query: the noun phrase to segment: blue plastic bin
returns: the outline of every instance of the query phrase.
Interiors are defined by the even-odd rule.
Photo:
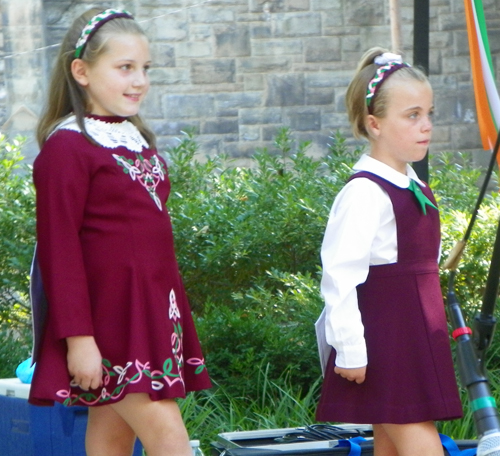
[[[87,421],[87,408],[77,406],[67,407],[57,403],[52,407],[39,407],[28,404],[29,385],[23,384],[17,379],[0,379],[0,456],[85,456],[85,433]],[[142,445],[137,441],[134,450],[133,456],[142,456]]]

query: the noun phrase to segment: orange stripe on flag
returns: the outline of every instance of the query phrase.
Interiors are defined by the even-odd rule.
[[[485,87],[478,40],[479,31],[476,29],[472,4],[472,0],[464,0],[465,4],[466,19],[470,52],[473,84],[475,97],[479,128],[482,142],[483,149],[488,150],[493,149],[494,145],[496,141],[497,131],[494,123],[492,117]]]

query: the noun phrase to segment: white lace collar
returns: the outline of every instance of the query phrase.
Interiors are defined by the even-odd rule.
[[[103,147],[114,149],[123,146],[136,153],[142,152],[143,148],[148,148],[149,146],[147,142],[140,133],[136,126],[127,120],[119,122],[108,122],[92,117],[85,117],[84,121],[87,132],[91,138]],[[76,121],[76,117],[73,115],[60,123],[54,131],[61,129],[82,132]]]

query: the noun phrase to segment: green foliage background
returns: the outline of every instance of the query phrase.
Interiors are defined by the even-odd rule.
[[[326,157],[314,159],[307,153],[308,143],[295,143],[291,130],[284,128],[277,133],[273,150],[257,150],[252,157],[252,167],[238,168],[228,157],[218,156],[198,162],[196,140],[190,132],[185,133],[178,146],[167,150],[172,191],[168,204],[174,228],[177,255],[211,376],[217,386],[211,391],[197,393],[180,402],[192,437],[212,438],[215,433],[270,426],[285,427],[313,422],[320,382],[320,373],[313,325],[323,306],[319,291],[320,271],[319,249],[333,199],[351,173],[350,168],[362,151],[348,146],[340,135],[334,133]],[[18,363],[28,357],[31,344],[28,298],[28,275],[34,243],[34,193],[29,176],[30,168],[22,162],[19,139],[9,143],[1,136],[0,141],[0,338],[0,376],[11,378]],[[432,157],[430,170],[431,182],[441,209],[444,260],[464,232],[478,193],[479,171],[472,167],[468,156],[457,152]],[[455,291],[470,322],[480,306],[500,211],[500,199],[496,191],[487,195],[458,271]],[[467,413],[463,421],[442,424],[449,435],[459,438],[469,438],[475,434],[465,392],[463,400]],[[488,366],[494,395],[498,395],[500,336],[496,333],[488,356]],[[446,296],[448,273],[442,271],[443,292]]]

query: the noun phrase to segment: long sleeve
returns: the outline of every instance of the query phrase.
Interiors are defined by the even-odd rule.
[[[60,339],[77,335],[92,335],[93,331],[89,293],[79,234],[83,223],[86,202],[91,176],[87,155],[78,145],[82,140],[81,134],[73,132],[61,131],[50,137],[43,147],[34,164],[33,178],[36,190],[37,218],[37,237],[39,262],[45,290],[48,301],[48,315],[55,337]]]
[[[358,307],[356,286],[366,281],[370,265],[390,263],[397,261],[397,245],[394,215],[390,201],[384,190],[368,179],[358,178],[347,184],[337,197],[331,211],[321,250],[323,273],[321,284],[321,292],[325,301],[326,313],[326,338],[328,343],[334,347],[337,353],[336,365],[345,368],[353,368],[366,366],[368,362],[363,325]]]

